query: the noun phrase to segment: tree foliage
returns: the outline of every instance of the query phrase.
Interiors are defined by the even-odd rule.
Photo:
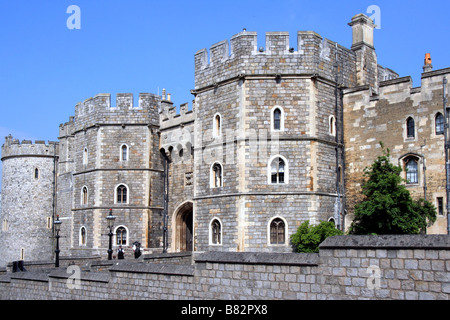
[[[366,182],[362,187],[362,192],[365,197],[364,200],[355,206],[355,218],[349,230],[349,234],[415,234],[424,233],[428,225],[433,223],[436,219],[436,209],[431,203],[422,199],[414,201],[406,187],[401,183],[405,180],[400,177],[403,168],[391,164],[389,150],[383,149],[383,155],[378,157],[370,167],[365,169],[364,176],[368,178]]]
[[[343,232],[335,228],[334,222],[329,222],[323,221],[319,224],[315,226],[309,225],[309,221],[305,221],[302,225],[299,226],[296,233],[291,236],[291,242],[296,252],[319,252],[319,246],[328,236],[342,235]]]

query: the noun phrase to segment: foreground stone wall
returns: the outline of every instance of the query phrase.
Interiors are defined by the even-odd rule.
[[[170,263],[170,254],[157,256],[167,263],[148,263],[155,260],[147,256],[139,260],[116,261],[104,272],[80,270],[79,275],[71,269],[61,268],[48,271],[17,272],[0,274],[0,299],[160,299],[164,300],[197,299],[239,300],[250,299],[256,300],[291,299],[314,300],[346,299],[450,300],[450,237],[446,235],[425,235],[421,236],[340,236],[328,238],[322,245],[319,254],[210,252],[193,254],[192,264],[186,259],[180,264],[180,256],[173,257],[177,264]]]

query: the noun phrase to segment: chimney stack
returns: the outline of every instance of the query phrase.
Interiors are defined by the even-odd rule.
[[[352,50],[358,49],[364,44],[368,46],[373,49],[374,47],[374,43],[373,39],[374,31],[375,26],[373,22],[370,18],[363,14],[359,14],[352,17],[351,23],[347,24],[352,27]]]
[[[423,72],[427,72],[432,71],[433,68],[432,63],[431,57],[430,53],[426,53],[425,55],[425,59],[423,68]]]

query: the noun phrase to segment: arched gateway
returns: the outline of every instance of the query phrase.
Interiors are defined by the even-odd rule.
[[[173,232],[174,240],[174,252],[188,252],[193,250],[193,202],[188,201],[180,205],[175,212],[174,217],[175,217],[174,224],[174,234]]]

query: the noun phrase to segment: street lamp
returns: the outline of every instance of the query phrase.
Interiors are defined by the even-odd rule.
[[[109,233],[109,243],[108,256],[108,260],[112,260],[112,251],[113,253],[112,246],[112,235],[113,237],[112,229],[114,225],[114,220],[115,222],[116,217],[112,215],[112,209],[110,209],[109,214],[106,218],[108,223]]]
[[[57,215],[56,218],[57,218],[55,222],[54,220],[54,227],[56,242],[56,246],[55,255],[56,253],[55,262],[55,267],[59,267],[59,252],[60,254],[59,245],[59,240],[60,236],[59,234],[62,222],[59,219],[59,215]]]

